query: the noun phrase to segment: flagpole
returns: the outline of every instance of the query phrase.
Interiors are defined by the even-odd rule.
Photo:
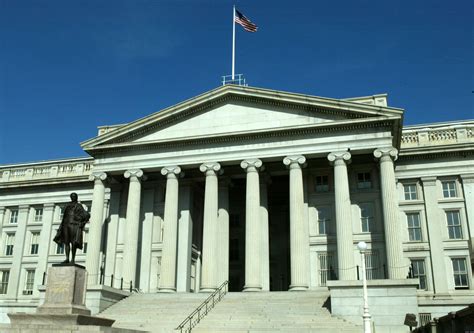
[[[232,19],[233,25],[233,32],[232,49],[232,81],[234,81],[235,71],[235,4],[233,7],[233,15]]]

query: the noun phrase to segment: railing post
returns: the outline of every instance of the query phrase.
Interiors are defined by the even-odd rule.
[[[46,276],[46,272],[43,272],[42,285],[45,285]]]
[[[123,290],[123,276],[121,279],[120,286],[120,290]]]
[[[360,280],[359,271],[359,265],[356,266],[357,270],[357,280]]]
[[[133,288],[132,287],[132,280],[130,280],[130,293],[131,293]]]
[[[113,289],[114,278],[114,274],[112,274],[111,277],[111,281],[110,285]]]

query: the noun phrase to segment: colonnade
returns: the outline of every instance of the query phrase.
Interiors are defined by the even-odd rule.
[[[228,206],[228,197],[222,196],[222,187],[217,176],[223,170],[218,162],[210,162],[201,164],[199,170],[205,174],[201,291],[214,291],[228,276],[228,258],[220,258],[228,253],[229,226],[222,222],[222,208],[219,198],[224,198],[223,206]],[[244,291],[268,290],[269,269],[268,224],[268,215],[261,210],[261,185],[259,172],[263,166],[263,162],[258,158],[244,160],[239,164],[246,173],[245,253],[245,280]],[[304,212],[304,189],[302,168],[307,160],[303,155],[285,156],[283,162],[289,169],[290,249],[290,273],[291,277],[290,290],[305,290],[309,288],[309,231],[308,222]],[[355,280],[354,265],[354,251],[355,247],[352,233],[351,206],[347,166],[351,160],[350,151],[331,152],[327,157],[334,168],[334,185],[337,241],[338,275],[340,280]],[[374,156],[380,160],[381,193],[383,209],[389,272],[389,278],[404,278],[402,270],[395,269],[402,266],[402,254],[395,193],[395,181],[393,161],[397,155],[397,149],[375,149]],[[159,290],[165,292],[176,292],[176,277],[178,222],[179,178],[182,173],[180,166],[168,166],[161,169],[161,174],[166,177],[166,189],[164,211],[164,231]],[[124,247],[122,275],[125,281],[135,281],[137,270],[137,256],[141,187],[141,183],[145,176],[142,170],[126,170],[124,177],[130,180],[126,216],[126,237]],[[86,266],[89,272],[89,284],[97,284],[98,277],[102,224],[91,224]],[[106,175],[102,173],[91,175],[94,185],[91,219],[95,221],[103,221],[104,183]]]

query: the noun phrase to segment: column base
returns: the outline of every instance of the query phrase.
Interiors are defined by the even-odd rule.
[[[291,286],[290,284],[289,291],[306,291],[308,290],[308,286]]]
[[[161,293],[175,293],[176,291],[176,289],[174,288],[159,288],[158,292]]]
[[[254,287],[248,286],[250,287],[244,286],[243,292],[260,292],[262,291],[262,287],[256,286],[258,287]]]
[[[217,288],[209,287],[202,287],[199,289],[199,293],[211,293],[215,291],[216,289],[217,291]]]

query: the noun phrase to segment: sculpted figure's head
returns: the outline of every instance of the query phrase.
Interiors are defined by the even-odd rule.
[[[71,201],[73,202],[77,202],[78,198],[78,197],[77,193],[74,192],[70,194]]]

